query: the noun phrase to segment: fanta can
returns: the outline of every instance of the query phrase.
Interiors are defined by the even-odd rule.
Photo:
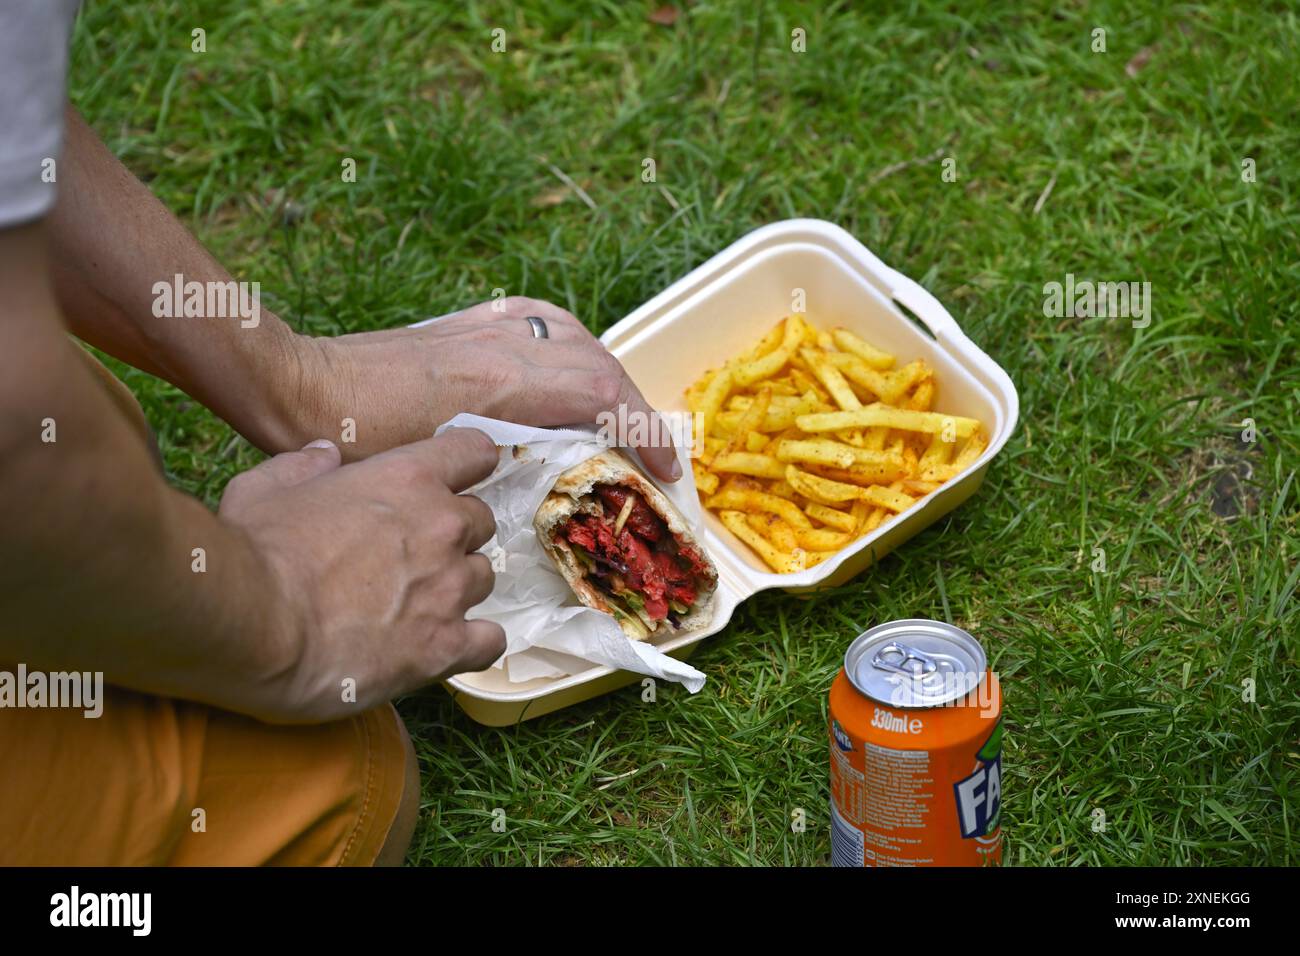
[[[967,632],[944,622],[910,619],[881,624],[862,633],[851,644],[829,694],[829,727],[832,863],[837,866],[981,866],[1001,863],[1001,688],[978,641]]]

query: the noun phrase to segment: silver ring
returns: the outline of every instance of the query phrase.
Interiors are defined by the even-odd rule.
[[[535,316],[529,316],[525,319],[530,325],[532,332],[534,338],[543,339],[549,338],[549,333],[548,328],[545,322],[542,318]]]

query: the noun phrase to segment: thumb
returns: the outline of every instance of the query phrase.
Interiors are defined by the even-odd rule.
[[[278,454],[257,466],[253,471],[260,473],[263,480],[269,480],[282,487],[289,487],[305,482],[338,468],[341,462],[341,452],[334,443],[326,439],[316,439],[305,446],[299,451]]]

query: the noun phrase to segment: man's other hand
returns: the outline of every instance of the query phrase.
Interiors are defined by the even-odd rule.
[[[283,603],[268,627],[286,628],[294,653],[284,672],[265,675],[290,719],[322,720],[353,714],[444,677],[486,668],[505,651],[505,636],[499,624],[464,620],[467,611],[490,595],[494,577],[488,558],[476,551],[496,533],[493,515],[480,499],[457,493],[490,474],[498,461],[498,450],[481,431],[459,429],[396,448],[357,463],[341,465],[339,449],[329,441],[314,442],[298,452],[283,453],[230,480],[218,511],[222,521],[243,531],[264,561]],[[344,693],[348,686],[355,686],[355,701]]]

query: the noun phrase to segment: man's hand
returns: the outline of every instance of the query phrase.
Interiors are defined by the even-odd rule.
[[[505,651],[505,636],[499,624],[464,620],[467,610],[490,595],[494,579],[488,558],[475,552],[495,534],[494,516],[479,499],[456,493],[490,474],[498,460],[497,450],[481,432],[459,429],[340,467],[339,449],[329,442],[313,443],[299,452],[281,454],[232,479],[225,490],[218,515],[226,523],[241,529],[264,559],[283,599],[276,627],[288,630],[294,659],[285,673],[274,676],[270,685],[283,697],[277,710],[296,720],[324,720],[355,713],[446,676],[486,668]],[[355,702],[343,702],[344,680],[355,680]]]
[[[362,455],[428,436],[439,424],[464,411],[530,425],[551,426],[594,423],[600,413],[626,407],[629,414],[651,417],[655,414],[620,364],[572,314],[550,303],[520,296],[471,307],[427,326],[357,334],[331,338],[299,339],[300,367],[295,402],[285,403],[287,415],[300,417],[293,425],[295,435],[336,434],[344,417],[356,421],[357,452]],[[661,479],[674,481],[681,473],[672,447],[644,447],[638,449],[647,466]],[[534,338],[526,316],[540,316],[548,325],[549,339]]]

